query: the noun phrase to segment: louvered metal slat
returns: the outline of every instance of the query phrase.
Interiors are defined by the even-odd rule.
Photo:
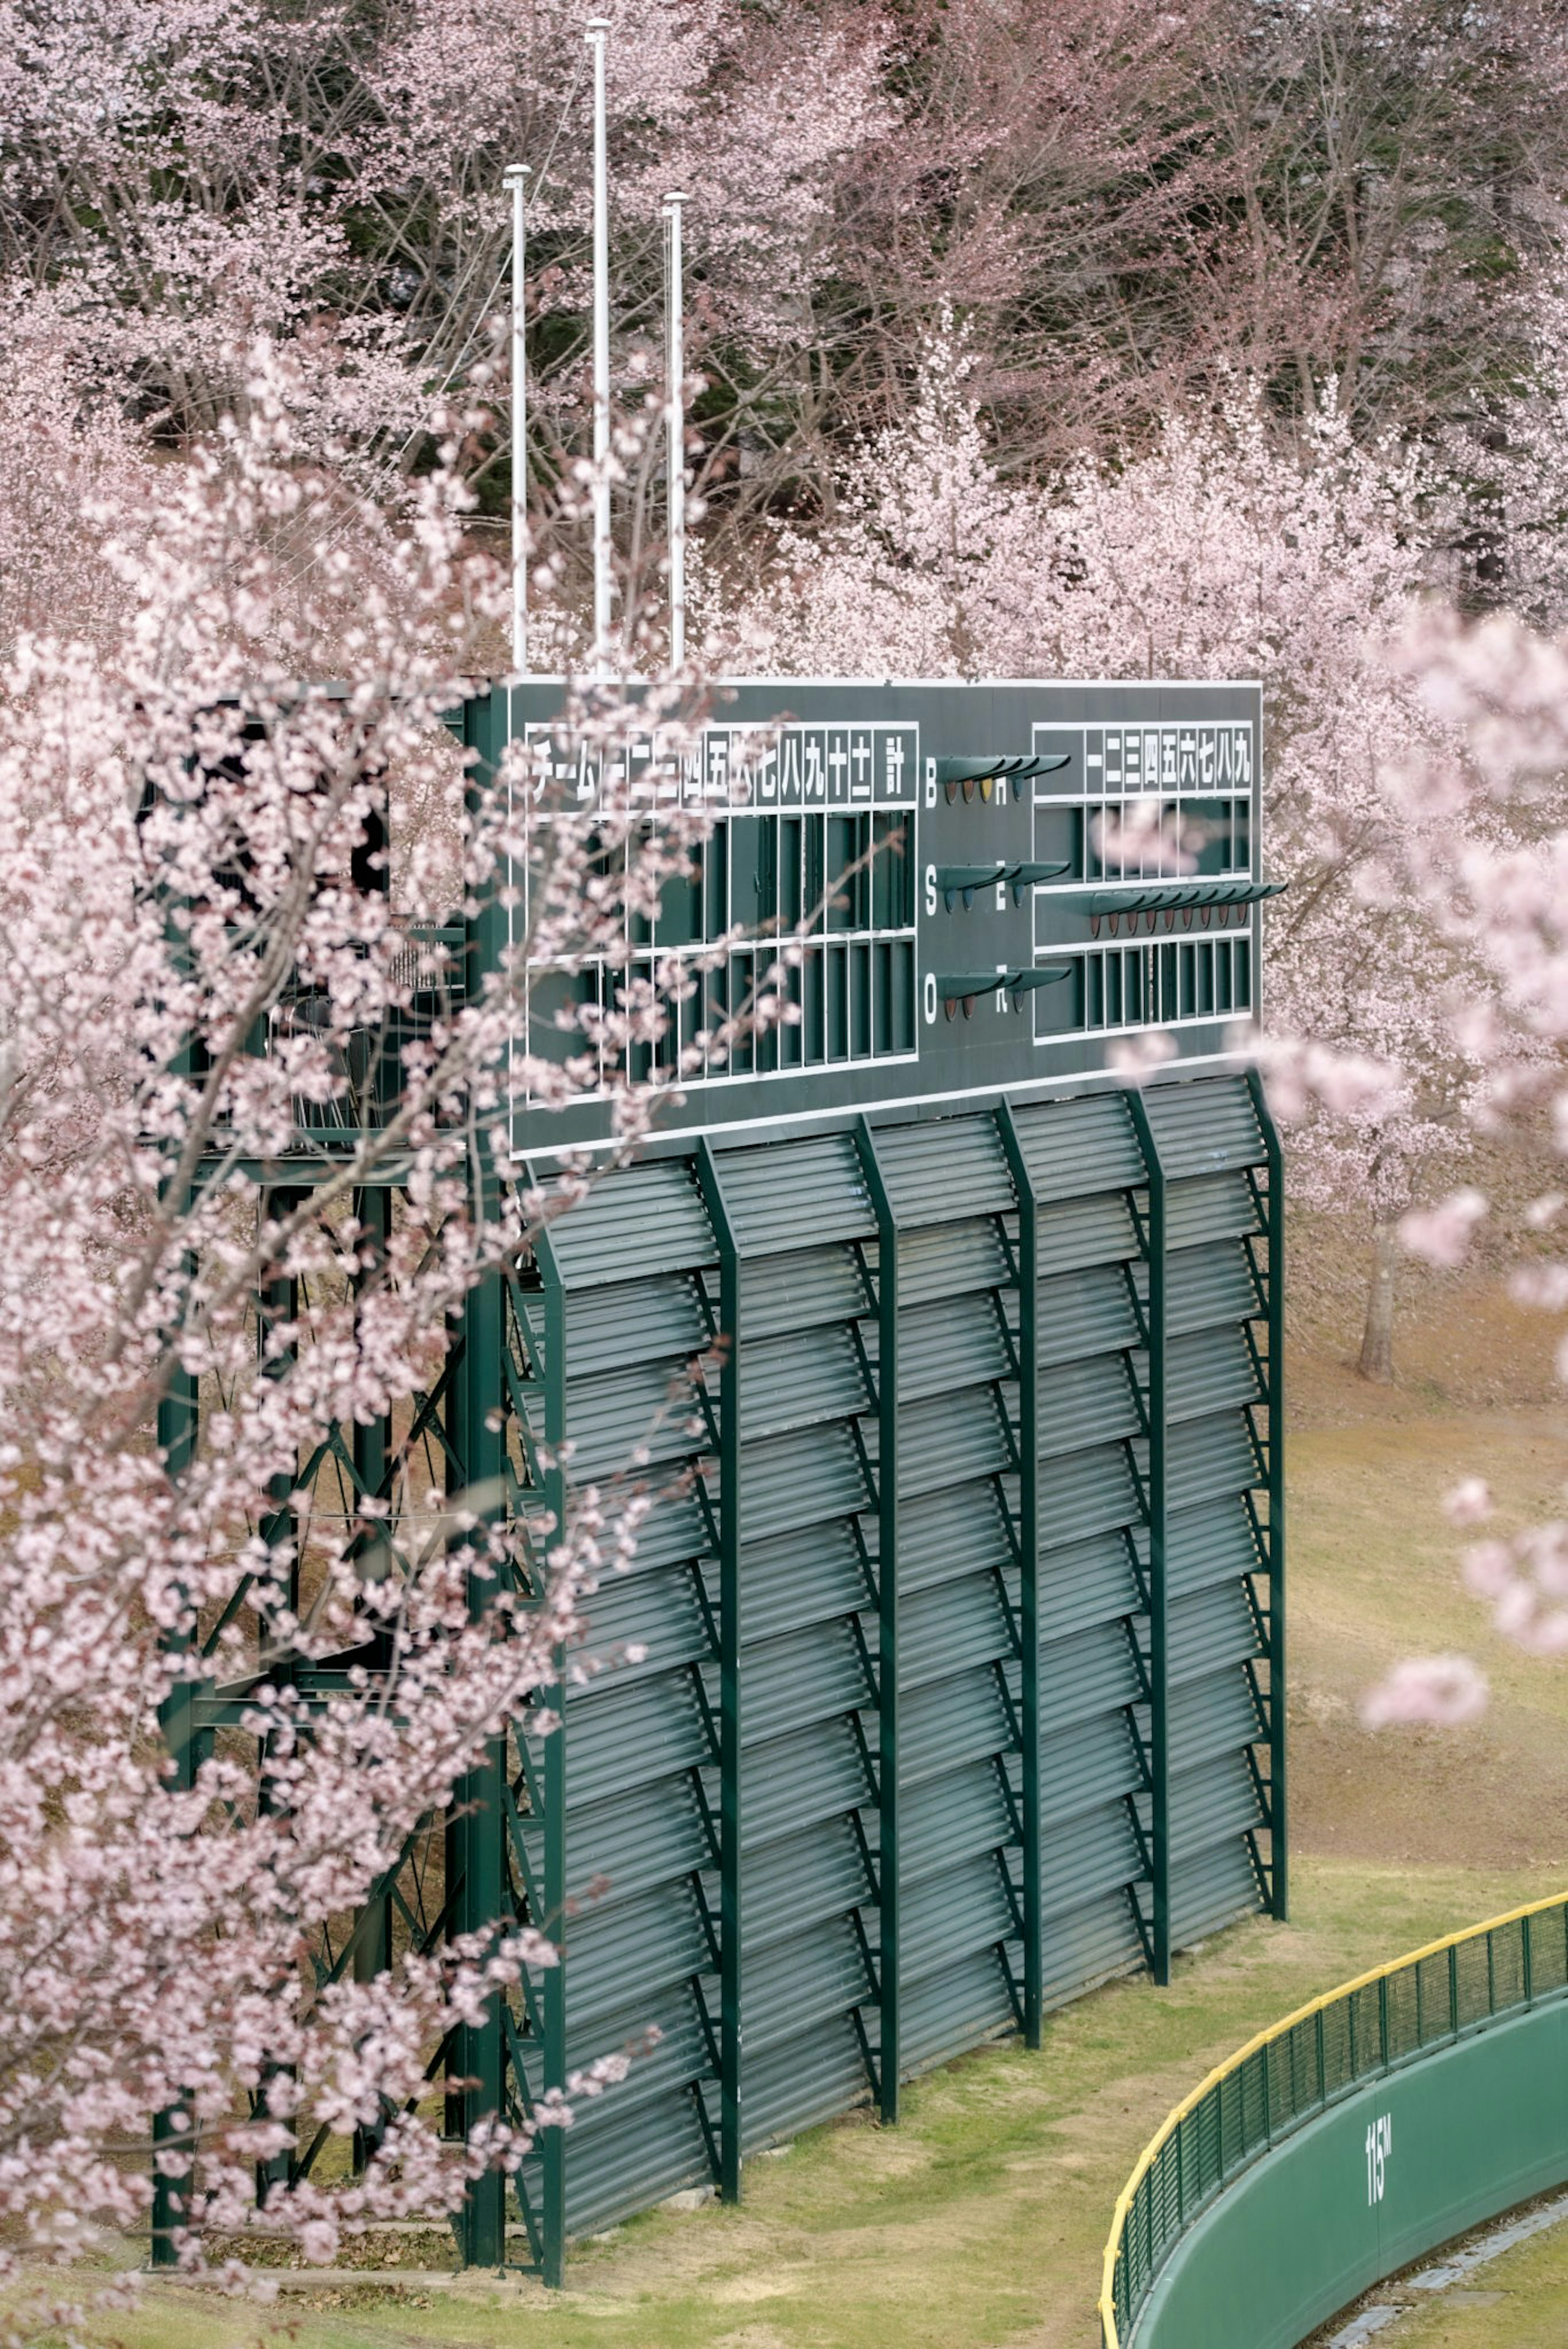
[[[709,2182],[711,2173],[705,2136],[691,2093],[680,2093],[649,2104],[628,2115],[622,2126],[586,2132],[581,2145],[575,2141],[566,2168],[566,2224],[575,2235],[597,2231],[683,2189]]]
[[[1238,1581],[1208,1587],[1172,1604],[1170,1616],[1169,1659],[1173,1683],[1213,1671],[1217,1665],[1240,1661],[1262,1652],[1265,1641],[1245,1587]]]
[[[1243,1753],[1231,1751],[1177,1775],[1172,1783],[1172,1835],[1174,1854],[1179,1860],[1262,1823],[1263,1816],[1254,1778]]]
[[[748,1747],[781,1734],[792,1726],[856,1710],[870,1702],[871,1693],[858,1646],[849,1623],[842,1620],[817,1625],[745,1651],[742,1661],[743,1742]],[[711,1698],[717,1702],[716,1682]]]
[[[912,1693],[904,1704],[901,1783],[909,1787],[934,1772],[954,1768],[984,1754],[999,1752],[1012,1743],[1012,1731],[997,1677],[991,1668],[982,1666]]]
[[[958,1859],[975,1851],[1001,1847],[1012,1831],[1012,1816],[994,1762],[988,1757],[928,1780],[909,1790],[903,1802],[902,1823],[907,1849],[902,1878],[907,1890],[926,1876],[942,1873]]]
[[[899,1685],[909,1691],[980,1662],[995,1661],[1011,1653],[1014,1643],[1012,1624],[994,1572],[983,1572],[905,1599],[900,1627]]]
[[[1227,1841],[1179,1866],[1173,1872],[1171,1895],[1174,1930],[1186,1946],[1263,1906],[1263,1890],[1250,1847],[1242,1838]]]
[[[1256,1742],[1264,1728],[1251,1687],[1244,1669],[1231,1666],[1184,1684],[1171,1693],[1170,1731],[1173,1767],[1179,1768],[1227,1747],[1241,1747]]]
[[[869,1503],[870,1493],[854,1439],[847,1426],[836,1423],[747,1445],[744,1466],[744,1528],[749,1540],[758,1540],[829,1518],[852,1514]],[[708,1482],[715,1511],[722,1507],[722,1485],[715,1468]]]
[[[1112,1893],[1052,1920],[1045,1935],[1045,1995],[1054,2004],[1065,2002],[1099,1982],[1126,1972],[1142,1970],[1146,1953],[1130,1902],[1124,1893]]]
[[[900,1305],[906,1309],[939,1298],[981,1291],[1004,1285],[1011,1277],[1011,1266],[1002,1228],[994,1216],[985,1216],[899,1236],[898,1253]]]
[[[877,1153],[899,1229],[951,1222],[961,1216],[1008,1212],[1015,1205],[1005,1157],[994,1119],[988,1115],[953,1118],[877,1130]]]
[[[624,1470],[639,1451],[654,1467],[688,1458],[707,1448],[709,1438],[699,1396],[686,1363],[648,1362],[623,1372],[597,1374],[590,1380],[568,1381],[567,1404],[574,1450],[566,1472],[572,1485],[599,1481]],[[545,1442],[543,1394],[529,1396],[527,1414],[530,1433],[536,1444]]]
[[[1238,1406],[1259,1400],[1262,1392],[1257,1364],[1241,1328],[1211,1328],[1170,1340],[1168,1350],[1167,1383],[1168,1419],[1170,1423],[1200,1415],[1225,1406]]]
[[[750,2148],[788,2137],[814,2124],[852,2108],[868,2096],[869,2085],[859,2042],[850,2019],[842,2016],[816,2028],[808,2037],[788,2042],[747,2062],[743,2139]]]
[[[1262,1464],[1249,1423],[1241,1413],[1225,1413],[1175,1427],[1169,1436],[1169,1498],[1172,1510],[1187,1508],[1203,1501],[1238,1493],[1262,1481]]]
[[[711,1340],[700,1279],[692,1273],[676,1273],[654,1278],[618,1282],[574,1296],[571,1312],[569,1346],[572,1374],[577,1380],[606,1371],[623,1371],[639,1361],[654,1359],[692,1360],[704,1351]]]
[[[1170,1516],[1168,1538],[1168,1573],[1173,1597],[1256,1570],[1262,1563],[1255,1529],[1244,1498],[1238,1495]]]
[[[1067,1200],[1039,1210],[1039,1272],[1042,1283],[1057,1275],[1134,1258],[1139,1250],[1137,1229],[1127,1195],[1114,1194],[1102,1198]]]
[[[852,1416],[870,1407],[871,1397],[862,1362],[849,1329],[841,1325],[757,1340],[743,1346],[741,1358],[742,1433],[748,1444],[760,1438],[829,1419]]]
[[[743,1946],[755,1951],[823,1920],[870,1903],[873,1894],[861,1846],[848,1819],[839,1817],[750,1852],[742,1868]]]
[[[688,1675],[666,1674],[646,1683],[595,1692],[591,1700],[574,1708],[570,1739],[572,1799],[589,1805],[616,1790],[634,1772],[639,1779],[688,1768],[706,1758],[709,1744],[696,1692]]]
[[[941,1875],[928,1877],[908,1891],[901,1940],[904,1982],[912,1985],[935,1970],[949,1967],[980,1949],[1002,1944],[1017,1930],[1013,1909],[995,1852],[988,1850],[958,1862]]]
[[[1144,1784],[1144,1768],[1137,1736],[1125,1712],[1097,1717],[1041,1742],[1042,1825],[1048,1826],[1083,1813],[1116,1796],[1131,1794]]]
[[[1225,1075],[1149,1086],[1144,1098],[1168,1176],[1179,1177],[1229,1168],[1245,1168],[1263,1163],[1266,1146],[1245,1076]]]
[[[908,1309],[900,1315],[898,1343],[898,1391],[901,1402],[1008,1377],[1013,1370],[1012,1352],[994,1292],[983,1291]]]
[[[743,1546],[742,1557],[742,1636],[748,1645],[801,1629],[815,1621],[849,1613],[872,1603],[865,1568],[848,1523],[841,1520]]]
[[[678,1479],[649,1476],[644,1491],[649,1506],[637,1528],[628,1572],[639,1573],[699,1557],[711,1547],[709,1528],[700,1503],[690,1485]],[[624,1504],[612,1487],[603,1497],[607,1525],[600,1547],[607,1551],[616,1541]]]
[[[1114,1622],[1099,1625],[1067,1640],[1042,1644],[1040,1665],[1040,1702],[1043,1727],[1053,1733],[1072,1722],[1135,1702],[1142,1692],[1136,1655],[1124,1624]]]
[[[1137,1345],[1140,1338],[1140,1325],[1125,1265],[1111,1263],[1080,1271],[1057,1275],[1038,1283],[1039,1361],[1044,1368]]]
[[[713,1260],[717,1253],[715,1239],[688,1160],[671,1159],[638,1165],[601,1177],[585,1197],[549,1226],[551,1245],[568,1291],[625,1281],[633,1269],[645,1276],[691,1269]]]
[[[1100,1805],[1050,1830],[1042,1839],[1041,1857],[1043,1909],[1047,1920],[1100,1901],[1106,1893],[1133,1883],[1144,1874],[1145,1865],[1131,1812],[1125,1797]]]
[[[1258,1233],[1262,1227],[1256,1201],[1245,1174],[1234,1173],[1195,1177],[1168,1185],[1168,1243],[1172,1251]]]
[[[1080,1450],[1112,1438],[1131,1435],[1140,1431],[1144,1421],[1127,1358],[1117,1352],[1059,1366],[1042,1374],[1037,1427],[1040,1457]]]
[[[684,1775],[620,1789],[608,1799],[593,1806],[575,1805],[570,1813],[570,1866],[574,1891],[582,1889],[598,1878],[605,1879],[618,1900],[670,1878],[690,1874],[707,1864],[711,1855],[692,1779]],[[520,1832],[535,1883],[543,1880],[543,1821],[532,1818],[521,1822]]]
[[[694,1568],[684,1565],[632,1577],[612,1577],[581,1600],[585,1630],[567,1650],[574,1663],[603,1666],[607,1685],[623,1686],[631,1679],[659,1673],[707,1655],[711,1636]],[[647,1648],[646,1657],[637,1665],[622,1661],[618,1651],[635,1643]],[[579,1702],[584,1691],[569,1690],[567,1702]]]
[[[1240,1239],[1222,1239],[1193,1245],[1170,1257],[1168,1270],[1167,1327],[1173,1337],[1219,1324],[1245,1320],[1262,1314],[1263,1302],[1244,1242]],[[1142,1296],[1147,1283],[1136,1273],[1135,1283]]]
[[[971,1388],[950,1397],[929,1398],[909,1406],[904,1414],[899,1475],[899,1495],[911,1497],[936,1488],[1001,1473],[1011,1464],[1012,1452],[1006,1421],[995,1392],[990,1388]]]
[[[705,1971],[711,1961],[694,1885],[682,1880],[628,1899],[586,1908],[566,1920],[564,1934],[568,2028],[576,2033],[593,2017],[624,2006],[628,1982],[638,1982],[647,1992]]]
[[[871,2000],[875,1988],[859,1938],[847,1918],[839,1918],[796,1933],[787,1941],[745,1956],[742,1971],[742,1993],[748,2050],[755,2055],[782,2039],[794,2039],[813,2026]]]
[[[1141,1495],[1127,1447],[1122,1444],[1099,1446],[1043,1463],[1040,1473],[1040,1518],[1043,1545],[1051,1547],[1138,1522],[1142,1513]]]
[[[745,1751],[742,1761],[741,1806],[745,1846],[748,1849],[811,1821],[847,1812],[872,1802],[872,1789],[854,1726],[847,1717],[836,1718]],[[709,1797],[716,1801],[716,1782]]]
[[[838,1244],[826,1247],[810,1247],[791,1254],[742,1261],[740,1273],[741,1319],[749,1340],[768,1338],[791,1330],[817,1327],[867,1313],[873,1305],[861,1261],[852,1246]]]
[[[1137,1612],[1142,1602],[1126,1534],[1118,1532],[1090,1537],[1064,1547],[1044,1551],[1041,1561],[1041,1628],[1043,1639],[1063,1639],[1088,1625]]]
[[[1139,1185],[1144,1178],[1143,1164],[1125,1098],[1117,1093],[1102,1092],[1068,1100],[1023,1106],[1013,1113],[1033,1193],[1042,1203]]]
[[[708,2073],[710,2058],[700,1999],[693,1982],[685,1982],[661,1992],[644,1992],[619,2009],[594,2019],[579,2034],[575,2059],[585,2065],[609,2055],[625,2054],[632,2060],[625,2078],[576,2106],[573,2125],[575,2135],[610,2127],[638,2106],[669,2095]],[[530,2095],[536,2098],[543,2085],[540,2053],[536,2043],[524,2051],[524,2074]]]
[[[937,1971],[911,1987],[903,2005],[904,2068],[907,2074],[919,2073],[1016,2026],[1016,2012],[1010,1991],[1008,1967],[1002,1958],[986,1950],[954,1966]]]
[[[716,1153],[727,1208],[741,1254],[745,1259],[818,1247],[829,1241],[870,1237],[877,1228],[863,1172],[852,1136],[839,1133],[767,1146]]]
[[[900,1510],[898,1568],[900,1589],[907,1598],[932,1585],[956,1580],[983,1568],[1001,1570],[1012,1563],[1012,1548],[1008,1522],[995,1483],[988,1479],[929,1492],[907,1499]]]

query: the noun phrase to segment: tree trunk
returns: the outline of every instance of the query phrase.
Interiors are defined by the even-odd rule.
[[[1367,1299],[1363,1338],[1357,1368],[1361,1377],[1377,1383],[1393,1383],[1394,1275],[1397,1251],[1396,1226],[1391,1223],[1375,1223],[1373,1236],[1373,1268]]]

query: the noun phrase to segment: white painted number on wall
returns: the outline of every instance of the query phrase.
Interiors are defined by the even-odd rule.
[[[1368,2207],[1380,2203],[1384,2196],[1386,2165],[1391,2145],[1391,2116],[1384,2114],[1368,2125],[1366,2134],[1366,2149]]]

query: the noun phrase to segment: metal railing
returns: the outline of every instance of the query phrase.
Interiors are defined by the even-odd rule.
[[[1565,1892],[1437,1941],[1331,1991],[1261,2033],[1215,2070],[1170,2113],[1138,2160],[1117,2201],[1104,2258],[1099,2310],[1104,2349],[1126,2349],[1129,2333],[1167,2258],[1189,2226],[1235,2178],[1282,2138],[1363,2085],[1498,2019],[1562,1997],[1568,1992],[1568,1898]]]

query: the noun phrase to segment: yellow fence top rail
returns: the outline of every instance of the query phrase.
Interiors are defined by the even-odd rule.
[[[1264,2047],[1280,2039],[1305,2021],[1374,1983],[1450,1949],[1467,1944],[1524,1919],[1564,1905],[1568,1892],[1559,1892],[1450,1934],[1376,1967],[1312,2000],[1260,2032],[1212,2070],[1182,2101],[1173,2107],[1143,2150],[1116,2202],[1102,2262],[1102,2285],[1098,2306],[1106,2349],[1121,2349],[1114,2303],[1116,2262],[1132,2199],[1164,2146],[1185,2117],[1222,2081]]]

